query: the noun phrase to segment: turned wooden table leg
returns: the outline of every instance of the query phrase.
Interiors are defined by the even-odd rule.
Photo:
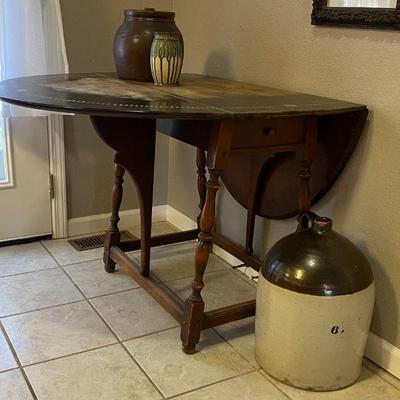
[[[112,195],[112,214],[110,220],[110,228],[106,232],[105,238],[104,255],[103,259],[106,271],[110,273],[115,272],[115,263],[110,257],[110,249],[111,247],[120,243],[120,232],[118,226],[120,220],[119,213],[122,201],[123,195],[123,178],[125,173],[125,169],[119,164],[115,164],[114,185]]]
[[[193,354],[195,351],[195,346],[199,341],[202,328],[205,305],[201,293],[204,286],[203,278],[212,248],[213,240],[213,230],[215,225],[216,213],[216,197],[220,184],[220,178],[229,157],[232,135],[232,127],[230,123],[219,122],[216,126],[211,139],[207,156],[207,164],[210,177],[207,183],[206,197],[200,218],[200,228],[199,239],[196,250],[194,264],[194,279],[192,283],[192,291],[190,296],[186,299],[185,304],[181,333],[182,349],[186,354]],[[204,193],[203,188],[201,193]]]
[[[195,352],[195,345],[199,342],[205,304],[201,296],[201,292],[204,287],[203,278],[208,261],[212,248],[212,233],[215,222],[215,205],[217,192],[220,186],[219,182],[221,171],[209,170],[210,178],[207,184],[207,192],[205,204],[200,219],[200,228],[199,241],[197,245],[195,257],[195,274],[192,286],[192,293],[185,303],[185,319],[181,337],[182,341],[182,347],[185,352],[191,354]]]
[[[304,158],[301,162],[300,174],[299,174],[301,181],[300,185],[299,204],[299,210],[300,214],[309,211],[311,207],[311,190],[310,186],[312,174],[312,164],[315,158],[318,138],[318,121],[317,117],[309,117],[307,120],[306,134],[306,138],[304,154]]]
[[[116,171],[117,176],[115,206],[119,208],[118,202],[122,196],[122,184],[119,183],[119,179],[123,177],[122,170],[126,170],[132,178],[136,187],[140,205],[141,227],[141,271],[144,276],[148,277],[150,274],[150,254],[153,196],[156,131],[156,121],[152,119],[118,118],[108,117],[92,116],[91,119],[97,133],[106,143],[116,151],[115,162],[119,167]],[[112,262],[108,261],[109,256],[107,253],[107,268],[112,272],[113,267]],[[112,242],[108,246],[108,248],[118,243]],[[110,237],[117,238],[119,234]],[[114,202],[113,204],[113,216],[114,214]]]
[[[197,172],[198,177],[197,182],[198,191],[200,200],[199,205],[200,212],[197,220],[199,229],[200,229],[200,219],[201,215],[206,199],[206,187],[207,183],[206,176],[206,160],[205,151],[199,148],[197,148],[196,158]]]

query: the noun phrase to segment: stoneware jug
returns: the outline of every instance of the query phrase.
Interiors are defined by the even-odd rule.
[[[256,326],[256,358],[261,367],[272,376],[285,383],[304,389],[316,391],[327,391],[339,389],[351,385],[360,375],[363,357],[370,326],[374,304],[375,292],[374,280],[370,264],[361,251],[349,240],[332,230],[332,220],[311,213],[301,216],[298,231],[282,239],[272,247],[266,258],[260,273],[257,295]]]
[[[176,13],[170,12],[157,11],[151,8],[147,8],[143,10],[125,10],[125,19],[123,23],[119,28],[114,39],[114,57],[119,78],[124,79],[149,82],[153,82],[150,65],[150,52],[154,37],[156,32],[174,32],[178,33],[183,49],[183,38],[174,20]]]

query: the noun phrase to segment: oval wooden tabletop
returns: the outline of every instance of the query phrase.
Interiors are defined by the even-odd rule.
[[[360,105],[321,97],[279,90],[257,85],[192,74],[183,74],[178,87],[158,87],[151,83],[144,83],[117,79],[112,73],[98,74],[79,74],[36,76],[0,81],[0,99],[6,102],[28,107],[66,113],[145,118],[196,119],[245,118],[312,114],[323,115],[366,108]]]
[[[13,104],[63,113],[86,114],[98,116],[159,119],[160,130],[172,136],[183,129],[195,137],[205,134],[210,120],[288,117],[319,115],[319,138],[317,156],[313,168],[313,178],[311,182],[312,203],[323,197],[335,182],[344,168],[356,146],[368,113],[366,106],[310,95],[283,91],[257,85],[192,74],[183,74],[178,87],[157,87],[152,84],[121,80],[114,75],[97,73],[41,76],[14,79],[0,82],[0,99]],[[257,214],[272,219],[278,219],[293,216],[298,212],[297,195],[299,188],[299,173],[300,155],[295,153],[283,153],[271,160],[265,171]],[[247,208],[251,166],[253,161],[251,157],[232,157],[223,176],[224,183],[233,196],[242,206]]]

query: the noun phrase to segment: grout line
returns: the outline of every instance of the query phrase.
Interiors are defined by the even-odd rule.
[[[272,379],[266,372],[262,370],[265,373],[261,373],[262,376],[276,388],[285,396],[290,400],[294,400],[294,399],[284,392]],[[332,393],[333,392],[329,392],[327,393]],[[323,392],[319,392],[322,393],[324,393]],[[302,389],[297,389],[300,390]],[[325,392],[326,393],[328,392]]]
[[[387,379],[375,371],[366,367],[370,372],[371,372],[377,377],[384,382],[389,385],[393,388],[398,391],[400,391],[400,388],[396,386],[396,385],[392,383]],[[383,371],[388,372],[386,371],[382,369]],[[380,366],[379,368],[381,368]]]
[[[64,267],[69,267],[77,265],[78,266],[84,264],[93,262],[102,261],[102,258],[97,258],[93,259],[84,261],[74,262],[75,263],[62,264],[58,263],[62,269]],[[55,259],[55,255],[53,258]]]
[[[257,368],[243,355],[237,351],[231,343],[221,334],[214,328],[211,328],[212,331],[218,336],[233,349],[234,352],[236,353],[251,366],[255,370],[257,370]],[[253,318],[251,317],[250,317],[248,318]]]
[[[156,390],[161,395],[164,400],[166,398],[165,397],[161,392],[157,386],[144,370],[128,350],[118,337],[117,335],[102,315],[97,310],[87,297],[84,294],[77,285],[63,268],[61,268],[66,276],[67,276],[80,293],[83,295],[86,301],[107,327],[115,338],[117,342],[113,344],[118,344],[123,347],[123,348],[128,355],[134,362],[146,377]]]
[[[100,346],[86,350],[84,350],[56,357],[49,359],[28,364],[22,366],[22,368],[28,368],[46,363],[63,359],[73,356],[82,354],[114,346],[118,345],[120,343],[114,342],[109,344],[108,344],[101,346]]]
[[[106,322],[104,318],[98,313],[96,309],[93,305],[74,281],[72,279],[68,274],[63,268],[61,268],[64,273],[66,276],[80,293],[84,298],[84,300],[88,303],[91,308],[101,319],[106,325],[117,341],[119,342],[119,340],[116,334]]]
[[[23,376],[23,377],[34,400],[38,400],[38,398],[34,390],[24,369],[23,368],[16,351],[10,338],[1,321],[0,322],[0,330],[3,334],[10,349],[18,366],[18,368]]]
[[[262,370],[260,366],[260,368],[256,368],[248,359],[237,350],[234,347],[228,339],[227,339],[214,328],[211,328],[214,332],[224,340],[230,347],[246,361],[254,368],[254,370],[250,372],[257,372],[270,382],[270,380],[268,379],[262,374],[259,372]],[[293,400],[285,393],[276,385],[271,382],[282,394],[290,400]]]
[[[367,369],[375,375],[397,390],[400,391],[400,380],[389,372],[385,370],[381,367],[376,364],[372,361],[368,359],[364,356],[363,365],[363,367]],[[399,381],[398,383],[395,381]]]
[[[33,313],[39,311],[50,309],[71,304],[75,304],[81,302],[82,302],[86,299],[79,299],[81,300],[72,301],[70,302],[57,304],[45,307],[39,308],[32,310],[25,311],[12,314],[6,315],[0,317],[0,321],[3,319],[14,317],[27,314]]]
[[[252,363],[244,356],[235,349],[229,340],[228,340],[214,328],[211,328],[214,332],[224,340],[231,348],[245,360],[254,368],[256,368],[252,372],[256,371],[260,373],[260,371],[263,369],[254,367]],[[271,382],[271,384],[275,387],[285,396],[290,400],[293,400],[285,393],[275,384],[267,378],[262,374],[261,374],[267,381]]]
[[[176,329],[180,327],[180,325],[178,325],[171,327],[162,329],[149,333],[134,337],[126,339],[120,340],[120,342],[121,344],[138,339],[145,338],[145,337],[160,333],[166,332],[170,330]]]
[[[106,294],[102,294],[102,295],[86,297],[87,300],[89,301],[105,297],[114,295],[123,293],[140,289],[142,289],[140,286],[139,287],[135,287],[127,289],[117,291],[108,293]]]
[[[58,265],[54,267],[43,268],[38,270],[36,270],[28,271],[19,273],[6,275],[0,276],[0,280],[5,278],[9,278],[11,277],[25,275],[39,272],[53,270],[60,268]]]
[[[227,378],[205,385],[199,387],[173,396],[167,398],[167,400],[175,399],[176,398],[190,393],[194,393],[201,390],[205,388],[211,387],[220,383],[226,382],[235,379],[239,377],[245,376],[249,374],[255,373],[259,372],[256,370],[252,370],[254,371],[248,371],[237,375],[232,377]]]
[[[167,399],[155,383],[140,364],[135,358],[129,351],[126,346],[125,343],[121,342],[120,343],[120,344],[128,355],[137,366],[144,375],[145,376],[146,376],[149,381],[160,395],[161,395],[163,399]]]
[[[17,365],[16,367],[8,368],[10,369],[2,370],[0,373],[0,375],[4,374],[8,372],[14,371],[19,369],[19,368]],[[15,357],[14,354],[13,356]]]

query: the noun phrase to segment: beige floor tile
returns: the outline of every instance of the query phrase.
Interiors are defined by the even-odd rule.
[[[178,324],[155,300],[142,289],[135,289],[133,290],[92,299],[91,302],[121,340],[125,340],[177,326]]]
[[[32,400],[33,398],[31,394],[20,370],[15,370],[7,372],[0,374],[0,400]]]
[[[0,278],[0,317],[25,312],[72,302],[82,300],[82,296],[69,279],[60,268],[51,270],[29,273],[21,275]]]
[[[0,372],[6,371],[17,367],[17,364],[12,353],[6,340],[2,332],[0,330]]]
[[[366,358],[364,358],[364,364],[366,368],[367,368],[389,383],[395,387],[399,390],[400,390],[400,379],[383,369],[371,361]]]
[[[183,278],[192,278],[194,273],[194,261],[196,245],[196,241],[192,241],[181,244],[166,246],[152,249],[151,256],[151,271],[161,280],[165,282],[171,281]],[[220,258],[211,253],[206,273],[214,272],[220,270],[230,268],[230,266]],[[140,253],[138,252],[133,253],[134,257],[140,260]]]
[[[3,323],[22,364],[26,365],[44,361],[112,344],[117,342],[116,338],[89,304],[85,301],[20,315],[3,319]]]
[[[108,400],[112,399],[125,400],[150,400],[161,399],[160,395],[150,382],[120,345],[108,347],[32,366],[26,368],[27,375],[37,395],[40,400]]]
[[[260,368],[255,358],[255,342],[254,329],[255,317],[248,318],[213,328],[221,335],[233,346],[236,351],[244,357],[256,368]]]
[[[239,277],[249,285],[255,289],[256,290],[257,290],[258,282],[254,280],[248,275],[247,274],[240,271],[240,269],[231,269],[231,270],[235,275]]]
[[[95,260],[97,259],[101,259],[103,255],[103,248],[100,248],[82,251],[78,251],[70,244],[68,242],[69,239],[61,239],[59,240],[51,240],[43,241],[42,243],[49,251],[59,264],[63,266],[68,265]]]
[[[352,386],[343,390],[328,392],[311,392],[298,389],[284,384],[270,377],[264,372],[262,372],[267,378],[273,382],[287,395],[293,400],[400,400],[400,391],[382,379],[371,371],[365,368],[364,367],[361,376],[357,382]]]
[[[202,296],[205,302],[205,309],[207,311],[254,299],[256,295],[256,289],[241,278],[237,276],[237,274],[227,269],[214,272],[205,275],[204,279],[205,287],[202,292]],[[191,291],[191,285],[192,279],[184,278],[176,281],[168,282],[168,286],[183,299],[186,299],[189,295]]]
[[[266,379],[258,372],[253,372],[209,386],[205,388],[177,397],[176,400],[208,400],[212,399],[221,400],[288,400],[288,397],[286,396]]]
[[[212,330],[203,331],[201,342],[198,346],[199,352],[190,356],[182,353],[179,335],[181,328],[177,328],[136,339],[125,343],[128,349],[157,386],[166,397],[176,395],[235,376],[252,371],[253,367],[241,356],[236,352]]]
[[[95,297],[109,294],[138,287],[138,284],[127,274],[123,270],[119,269],[114,273],[110,274],[105,271],[103,262],[101,259],[84,263],[64,267],[64,269],[81,290],[87,298]]]
[[[157,236],[170,233],[178,232],[178,229],[172,225],[167,222],[160,222],[156,223],[152,223],[152,236]],[[137,226],[130,227],[128,230],[134,235],[140,239],[141,235],[140,225],[135,225]]]
[[[17,274],[48,269],[57,267],[57,264],[40,243],[30,243],[21,245],[6,247],[0,249],[0,277]]]

